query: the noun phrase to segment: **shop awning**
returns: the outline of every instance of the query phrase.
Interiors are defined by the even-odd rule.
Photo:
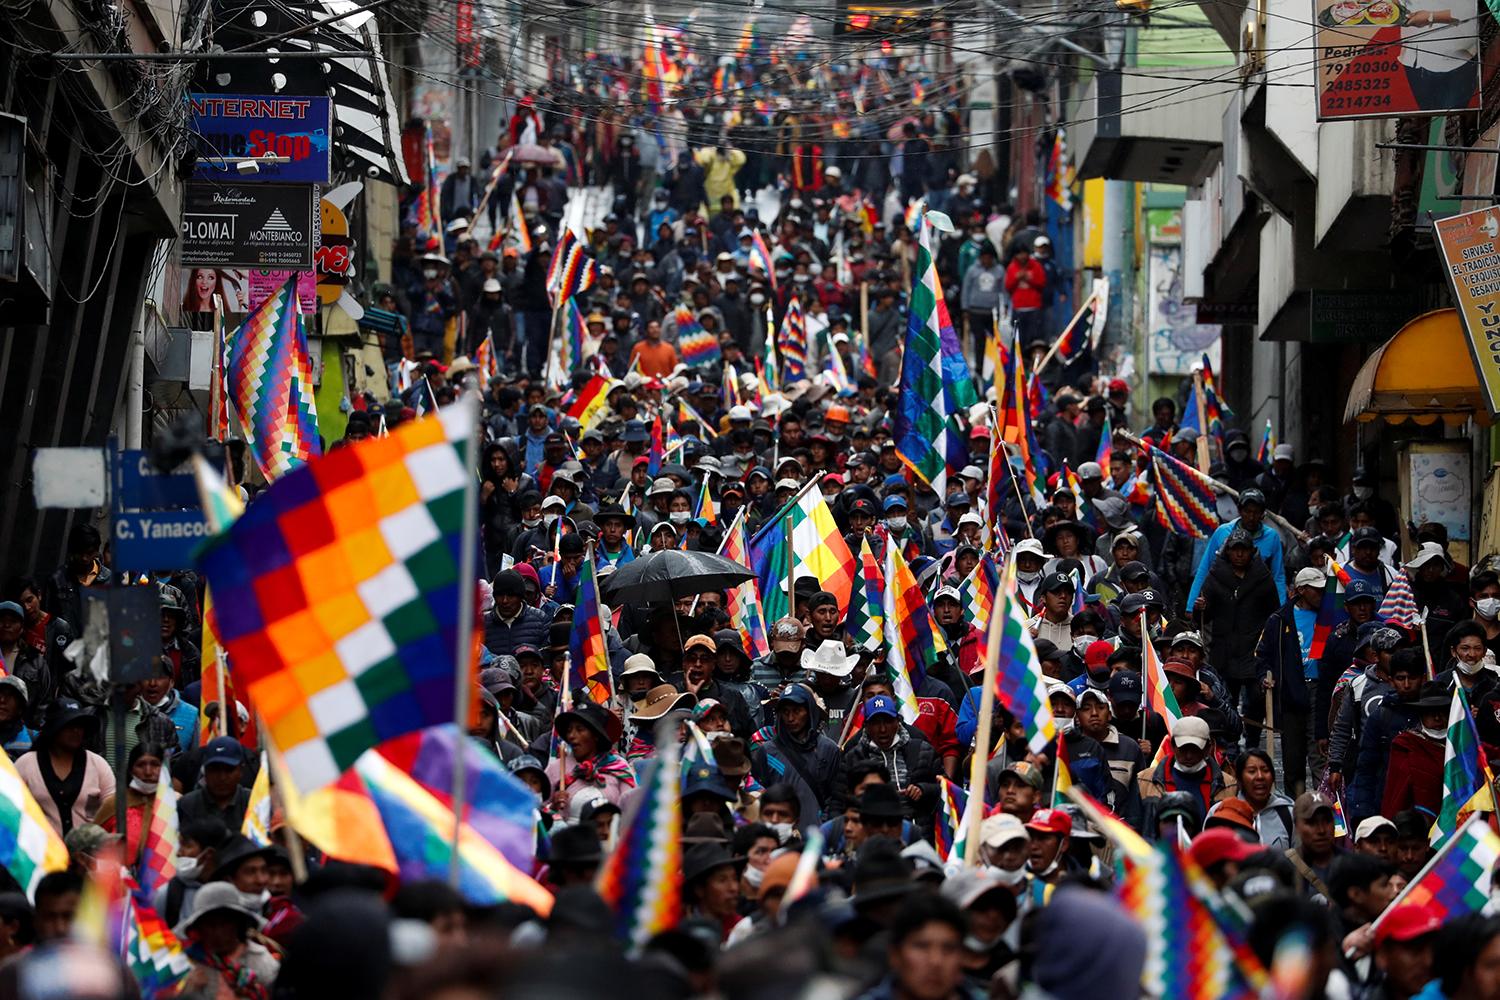
[[[1488,411],[1457,311],[1451,308],[1429,312],[1410,321],[1366,360],[1354,380],[1346,406],[1345,421],[1369,422],[1379,418],[1393,424],[1408,420],[1428,426],[1440,419],[1451,425],[1460,425],[1471,418],[1484,426],[1490,423]]]

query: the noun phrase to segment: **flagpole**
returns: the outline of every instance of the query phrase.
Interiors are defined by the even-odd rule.
[[[449,882],[457,890],[461,872],[461,838],[466,792],[465,753],[467,749],[467,729],[472,679],[470,675],[476,589],[475,564],[476,530],[479,516],[477,462],[480,433],[479,409],[471,399],[466,405],[468,409],[469,435],[464,461],[466,478],[463,496],[463,528],[460,541],[459,562],[459,601],[455,644],[454,718],[460,732],[454,757],[451,798],[454,817]]]
[[[305,851],[302,839],[292,822],[286,805],[285,788],[290,787],[288,778],[276,752],[268,748],[265,754],[265,759],[270,771],[269,791],[273,802],[280,805],[283,816],[286,820],[287,852],[295,882],[300,885],[306,881],[308,876]],[[264,730],[263,720],[258,720],[258,729]]]
[[[968,793],[972,804],[978,795],[978,808],[970,810],[963,863],[965,867],[972,868],[978,865],[985,796],[986,773],[989,757],[995,698],[995,681],[998,665],[1000,641],[1003,631],[1006,612],[998,606],[1001,600],[1009,601],[1014,597],[1013,572],[1008,570],[1003,582],[1003,593],[996,595],[996,606],[992,607],[988,632],[985,663],[981,681],[980,703],[975,742],[971,759]]]
[[[609,662],[606,625],[603,611],[604,607],[598,584],[598,568],[595,559],[595,542],[591,539],[585,554],[590,563],[596,613],[599,622],[601,642],[604,648],[606,673],[610,695],[611,706],[615,704],[617,694],[615,680],[612,667]]]
[[[1039,374],[1059,351],[1062,344],[1093,303],[1096,295],[1092,292],[1059,336],[1050,347],[1039,363],[1033,366],[1033,371]]]
[[[1199,434],[1196,444],[1196,452],[1199,471],[1205,474],[1209,473],[1211,465],[1208,440],[1209,430],[1206,417],[1206,402],[1201,368],[1193,370],[1193,378],[1196,413],[1199,429]]]

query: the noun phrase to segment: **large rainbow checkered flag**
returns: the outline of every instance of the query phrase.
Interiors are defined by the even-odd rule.
[[[914,725],[920,714],[916,698],[929,670],[947,649],[944,633],[935,620],[914,574],[894,543],[886,543],[883,602],[882,609],[887,659],[895,695],[901,704],[903,720]]]
[[[1217,911],[1213,884],[1182,848],[1169,840],[1150,843],[1075,785],[1067,794],[1101,834],[1114,843],[1119,851],[1123,873],[1114,890],[1124,910],[1140,924],[1147,938],[1147,956],[1142,972],[1142,992],[1165,1000],[1254,1000],[1267,984],[1267,972],[1255,957],[1240,927]]]
[[[584,243],[571,228],[564,228],[554,249],[545,284],[555,306],[590,289],[596,283],[598,276],[597,264]]]
[[[226,383],[230,407],[263,475],[272,481],[321,453],[310,358],[297,294],[295,272],[282,287],[253,311],[231,337],[227,347]]]
[[[1500,860],[1500,837],[1489,826],[1485,818],[1477,814],[1472,816],[1439,847],[1434,855],[1375,921],[1372,930],[1376,931],[1397,907],[1408,904],[1430,906],[1445,924],[1471,913],[1480,912],[1489,903],[1494,871]]]
[[[476,402],[466,397],[434,416],[403,425],[393,433],[329,453],[275,481],[237,521],[202,550],[197,564],[214,588],[218,629],[236,685],[255,704],[274,749],[280,752],[292,784],[306,793],[334,782],[366,750],[395,737],[441,723],[467,724],[466,696],[471,689],[471,608],[473,552],[477,512],[472,444],[477,418]]]
[[[806,320],[799,300],[794,297],[789,302],[776,338],[776,350],[780,357],[780,381],[784,384],[807,378],[808,342]]]
[[[1479,739],[1475,722],[1462,684],[1455,684],[1446,736],[1443,775],[1443,797],[1439,813],[1430,830],[1430,841],[1435,846],[1451,835],[1475,812],[1494,813],[1493,777]]]
[[[25,784],[8,755],[0,753],[0,863],[30,898],[45,874],[66,869],[69,863],[68,850]]]
[[[884,621],[883,602],[884,580],[867,534],[862,537],[859,555],[859,572],[852,589],[849,610],[845,623],[845,631],[853,641],[856,650],[876,651],[884,639]]]
[[[591,542],[579,573],[577,585],[577,601],[570,633],[567,684],[575,694],[582,692],[595,703],[605,705],[612,704],[614,694],[597,577],[593,546]]]
[[[1201,472],[1154,446],[1149,446],[1150,480],[1157,500],[1157,518],[1160,524],[1169,530],[1199,538],[1208,538],[1219,524],[1213,486]]]
[[[1018,599],[1014,562],[1010,562],[1007,568],[996,611],[1001,616],[1001,627],[990,629],[990,639],[986,655],[996,663],[995,678],[997,700],[1023,725],[1031,753],[1040,753],[1058,733],[1046,688],[1047,682],[1027,624],[1027,618]]]
[[[893,436],[901,460],[940,496],[945,496],[948,479],[969,463],[970,454],[960,417],[980,400],[951,320],[937,272],[932,246],[933,221],[924,213],[919,220],[918,252],[900,378],[900,394],[895,416]]]
[[[752,578],[726,591],[727,600],[725,608],[744,645],[745,652],[752,658],[758,658],[770,652],[764,609],[761,601],[758,582]],[[749,568],[750,564],[749,547],[744,528],[748,508],[742,508],[725,535],[718,554]]]
[[[641,792],[633,797],[619,827],[619,840],[597,873],[595,887],[613,913],[617,940],[636,953],[655,935],[675,927],[682,918],[682,826],[680,749],[676,740],[665,740],[641,785]]]

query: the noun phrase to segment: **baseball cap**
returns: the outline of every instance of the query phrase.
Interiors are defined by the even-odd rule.
[[[717,645],[713,638],[706,635],[698,634],[691,637],[686,640],[683,646],[684,653],[689,650],[697,648],[705,649],[711,654],[717,655]]]
[[[1239,862],[1261,852],[1262,847],[1248,843],[1232,830],[1226,827],[1216,827],[1205,830],[1192,840],[1188,851],[1193,860],[1201,868],[1228,861]]]
[[[1384,544],[1384,538],[1375,527],[1366,526],[1357,529],[1351,534],[1350,543],[1351,549],[1363,544],[1371,544],[1382,548]]]
[[[1296,574],[1294,582],[1295,587],[1311,586],[1322,590],[1326,585],[1326,575],[1322,570],[1312,567],[1305,567]]]
[[[19,603],[12,601],[4,601],[0,603],[0,613],[10,613],[24,620],[24,611]]]
[[[1211,739],[1211,731],[1207,722],[1195,716],[1185,716],[1177,721],[1172,727],[1171,738],[1174,744],[1189,745],[1195,746],[1201,749],[1208,749]]]
[[[1075,583],[1072,577],[1060,572],[1055,572],[1045,576],[1039,584],[1037,589],[1038,593],[1050,593],[1065,589],[1071,590],[1075,588]]]
[[[1014,840],[1029,840],[1029,835],[1024,824],[1017,816],[1007,813],[998,813],[983,819],[980,830],[980,840],[983,845],[997,849]]]
[[[1044,808],[1035,812],[1029,821],[1025,823],[1026,829],[1061,836],[1068,836],[1072,831],[1072,819],[1070,815],[1061,809],[1051,808]]]
[[[1241,508],[1251,503],[1256,504],[1263,508],[1267,506],[1266,498],[1263,492],[1257,488],[1249,488],[1240,492],[1238,503]]]
[[[217,765],[242,766],[245,758],[243,747],[235,738],[227,736],[221,736],[210,741],[204,748],[202,758],[202,766]]]
[[[1045,559],[1046,553],[1040,540],[1029,538],[1016,543],[1012,551],[1012,558],[1025,554],[1033,555],[1039,558]]]
[[[1404,903],[1387,912],[1379,923],[1375,933],[1375,943],[1378,948],[1389,941],[1410,941],[1434,932],[1442,927],[1442,921],[1435,909],[1428,904],[1418,903]]]
[[[1304,792],[1296,800],[1293,811],[1295,821],[1305,821],[1313,817],[1317,812],[1325,810],[1332,812],[1333,806],[1330,800],[1316,792]]]
[[[1383,816],[1372,816],[1362,821],[1355,830],[1353,841],[1357,843],[1370,837],[1382,830],[1387,830],[1394,836],[1397,831],[1394,823],[1389,819]]]
[[[1344,599],[1345,603],[1355,600],[1364,599],[1380,601],[1383,595],[1380,589],[1369,581],[1361,578],[1354,578],[1346,587]]]
[[[1209,812],[1205,822],[1205,828],[1211,828],[1216,825],[1231,826],[1253,832],[1256,832],[1256,810],[1246,801],[1239,798],[1229,798],[1216,803]]]
[[[1102,468],[1098,462],[1089,461],[1079,465],[1077,469],[1077,474],[1080,480],[1103,479],[1103,473]]]
[[[897,509],[905,510],[909,507],[905,497],[894,495],[885,498],[883,505],[883,510],[887,512]]]
[[[1114,645],[1108,640],[1099,639],[1093,642],[1085,649],[1084,660],[1086,667],[1093,669],[1106,666],[1110,655],[1114,649]]]
[[[1013,775],[1024,783],[1040,791],[1044,784],[1044,779],[1040,770],[1033,764],[1027,761],[1019,761],[1003,769],[1000,778],[1001,782],[1008,775]]]
[[[1109,694],[1112,702],[1139,705],[1142,700],[1142,686],[1139,674],[1133,671],[1126,671],[1116,672],[1111,678],[1109,684]]]
[[[1273,461],[1281,460],[1294,461],[1294,450],[1292,445],[1288,444],[1278,444],[1273,451]]]
[[[1174,647],[1180,644],[1192,645],[1201,650],[1206,650],[1206,647],[1200,634],[1195,631],[1186,631],[1173,636],[1170,640],[1170,646]]]
[[[864,715],[867,721],[879,715],[886,715],[896,718],[900,717],[899,707],[893,698],[887,695],[876,695],[866,700],[864,707]]]

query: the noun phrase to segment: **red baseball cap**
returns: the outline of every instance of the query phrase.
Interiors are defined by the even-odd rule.
[[[1086,648],[1084,658],[1087,668],[1097,668],[1106,666],[1110,655],[1114,652],[1115,646],[1110,641],[1101,639],[1093,642]]]
[[[1070,836],[1072,829],[1072,817],[1061,809],[1045,808],[1035,812],[1031,819],[1024,824],[1029,829],[1061,836]]]
[[[1112,394],[1122,392],[1129,393],[1129,385],[1123,379],[1115,378],[1108,383],[1108,392]]]
[[[1264,850],[1260,845],[1249,843],[1228,828],[1216,827],[1205,830],[1192,840],[1189,850],[1190,856],[1199,867],[1204,868],[1227,861],[1240,862]]]
[[[1375,943],[1378,948],[1389,941],[1410,941],[1438,930],[1442,925],[1442,920],[1430,905],[1418,903],[1405,903],[1391,910],[1380,923],[1375,935]]]

